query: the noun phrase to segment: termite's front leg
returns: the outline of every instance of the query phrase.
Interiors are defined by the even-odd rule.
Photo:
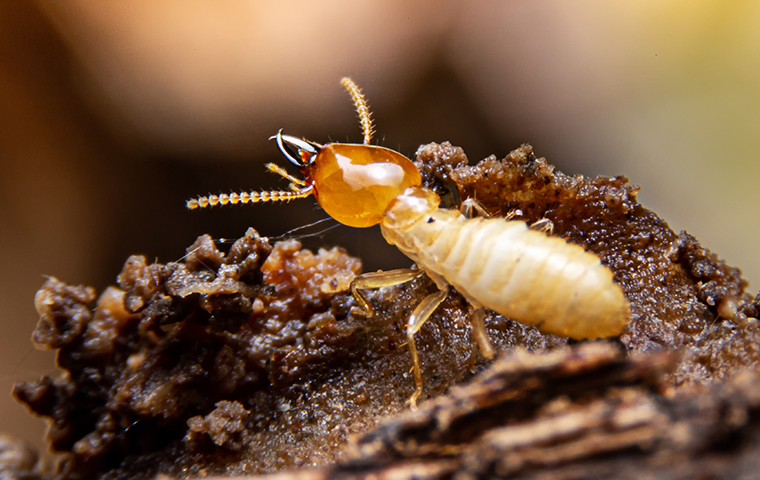
[[[460,208],[460,212],[467,218],[474,218],[476,212],[484,218],[490,218],[491,214],[474,198],[467,198],[461,203]]]
[[[408,282],[417,278],[425,272],[421,270],[417,271],[407,269],[399,269],[386,272],[379,272],[367,273],[357,276],[352,282],[350,287],[352,294],[363,310],[368,317],[372,317],[373,313],[372,308],[359,290],[366,289],[374,289],[398,285]]]
[[[412,409],[416,409],[416,401],[423,389],[423,381],[421,371],[421,366],[414,336],[446,297],[448,290],[443,289],[426,297],[415,309],[409,319],[406,330],[412,365],[412,370],[415,383],[415,391],[408,401]],[[359,290],[370,289],[392,286],[408,282],[422,275],[425,271],[419,270],[400,269],[387,272],[379,272],[363,274],[355,278],[351,285],[352,294],[368,316],[372,316],[373,312],[371,307]]]

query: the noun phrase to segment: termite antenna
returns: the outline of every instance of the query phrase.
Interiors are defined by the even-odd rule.
[[[230,204],[234,205],[239,204],[270,202],[287,202],[297,199],[307,197],[313,193],[313,185],[307,185],[305,181],[291,175],[281,167],[275,164],[270,163],[265,166],[269,172],[279,175],[291,182],[290,187],[292,191],[268,191],[254,192],[256,191],[238,193],[202,196],[186,201],[186,207],[191,210],[202,208],[208,208],[216,206],[222,206]],[[282,137],[287,137],[288,140],[292,140],[292,137],[282,136],[279,131],[277,137],[279,143],[282,144]],[[309,148],[313,148],[308,144],[301,142]]]
[[[270,202],[288,202],[296,199],[305,198],[312,194],[313,186],[307,186],[293,191],[276,191],[248,192],[203,196],[191,199],[186,202],[186,207],[191,210],[202,208],[210,208],[218,205],[222,206],[230,204],[234,205],[239,204]]]
[[[348,77],[344,77],[341,81],[342,86],[345,88],[350,95],[355,105],[355,108],[359,117],[364,137],[364,144],[369,146],[374,130],[374,125],[371,116],[371,112],[364,96],[361,90],[352,79]]]

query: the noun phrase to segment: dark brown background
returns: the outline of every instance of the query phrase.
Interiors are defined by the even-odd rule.
[[[678,230],[685,229],[745,272],[755,289],[760,282],[760,258],[757,254],[760,156],[760,7],[754,2],[631,1],[454,1],[281,2],[131,1],[107,6],[86,0],[48,2],[0,1],[0,315],[3,328],[0,391],[9,391],[14,381],[34,378],[51,370],[52,357],[32,350],[29,337],[37,319],[32,300],[45,275],[102,288],[113,282],[128,254],[139,253],[168,262],[179,257],[200,233],[235,239],[250,225],[271,237],[325,217],[311,199],[283,206],[264,205],[195,212],[184,210],[184,200],[197,194],[286,186],[263,172],[263,163],[280,159],[268,137],[282,127],[288,133],[319,141],[362,141],[350,101],[337,82],[349,74],[364,88],[375,113],[379,142],[411,156],[420,143],[448,140],[463,147],[473,161],[492,153],[502,156],[526,141],[566,173],[626,175],[643,187],[639,198]],[[343,227],[303,241],[311,247],[340,244],[362,257],[368,270],[408,264],[372,229],[366,232]],[[3,394],[0,400],[0,429],[39,444],[44,426]]]

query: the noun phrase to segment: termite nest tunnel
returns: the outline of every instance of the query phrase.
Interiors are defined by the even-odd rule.
[[[624,177],[588,179],[561,174],[525,145],[502,160],[490,157],[471,167],[461,149],[446,143],[421,146],[415,159],[425,185],[445,196],[453,187],[460,198],[475,197],[494,216],[520,210],[519,220],[531,223],[546,218],[553,222],[554,233],[595,253],[611,269],[629,301],[632,315],[625,334],[609,342],[577,345],[490,312],[485,322],[494,347],[503,355],[491,368],[479,355],[470,336],[468,304],[454,289],[417,336],[427,396],[438,398],[409,413],[405,402],[414,389],[403,328],[412,309],[436,287],[424,276],[408,284],[366,292],[376,314],[367,319],[347,290],[362,264],[339,248],[311,253],[294,240],[271,245],[252,228],[223,253],[209,236],[198,237],[181,262],[148,264],[143,256],[129,257],[117,282],[98,296],[92,287],[67,285],[51,276],[34,299],[41,318],[32,340],[38,348],[57,350],[62,376],[17,385],[13,394],[34,413],[51,419],[49,438],[52,449],[67,454],[54,467],[46,467],[34,454],[7,439],[4,472],[17,478],[143,478],[160,473],[183,478],[213,474],[261,474],[307,466],[323,466],[313,475],[338,476],[344,470],[380,473],[385,468],[418,467],[417,474],[435,477],[500,471],[517,477],[574,466],[613,478],[625,468],[643,468],[664,447],[665,427],[683,420],[678,405],[699,405],[705,415],[731,407],[734,417],[715,416],[714,424],[682,431],[681,458],[701,457],[704,469],[712,448],[723,447],[724,459],[758,450],[759,393],[753,371],[760,355],[760,298],[747,295],[739,270],[725,264],[686,233],[675,234],[662,219],[636,202],[637,189]],[[524,460],[531,431],[571,414],[594,426],[602,412],[637,412],[642,431],[628,425],[607,429],[605,441],[572,444],[578,454],[558,464]],[[497,429],[520,427],[525,443],[501,441]],[[726,381],[733,398],[703,386]],[[574,438],[600,434],[590,426]],[[726,429],[743,433],[726,441]],[[473,382],[462,390],[450,387]]]

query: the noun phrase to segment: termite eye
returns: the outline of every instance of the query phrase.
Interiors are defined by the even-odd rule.
[[[404,192],[408,187],[421,184],[420,172],[408,158],[392,150],[376,146],[345,144],[332,144],[324,146],[320,151],[309,174],[314,186],[315,194],[320,205],[331,216],[341,223],[356,227],[368,227],[379,223],[391,201]]]

